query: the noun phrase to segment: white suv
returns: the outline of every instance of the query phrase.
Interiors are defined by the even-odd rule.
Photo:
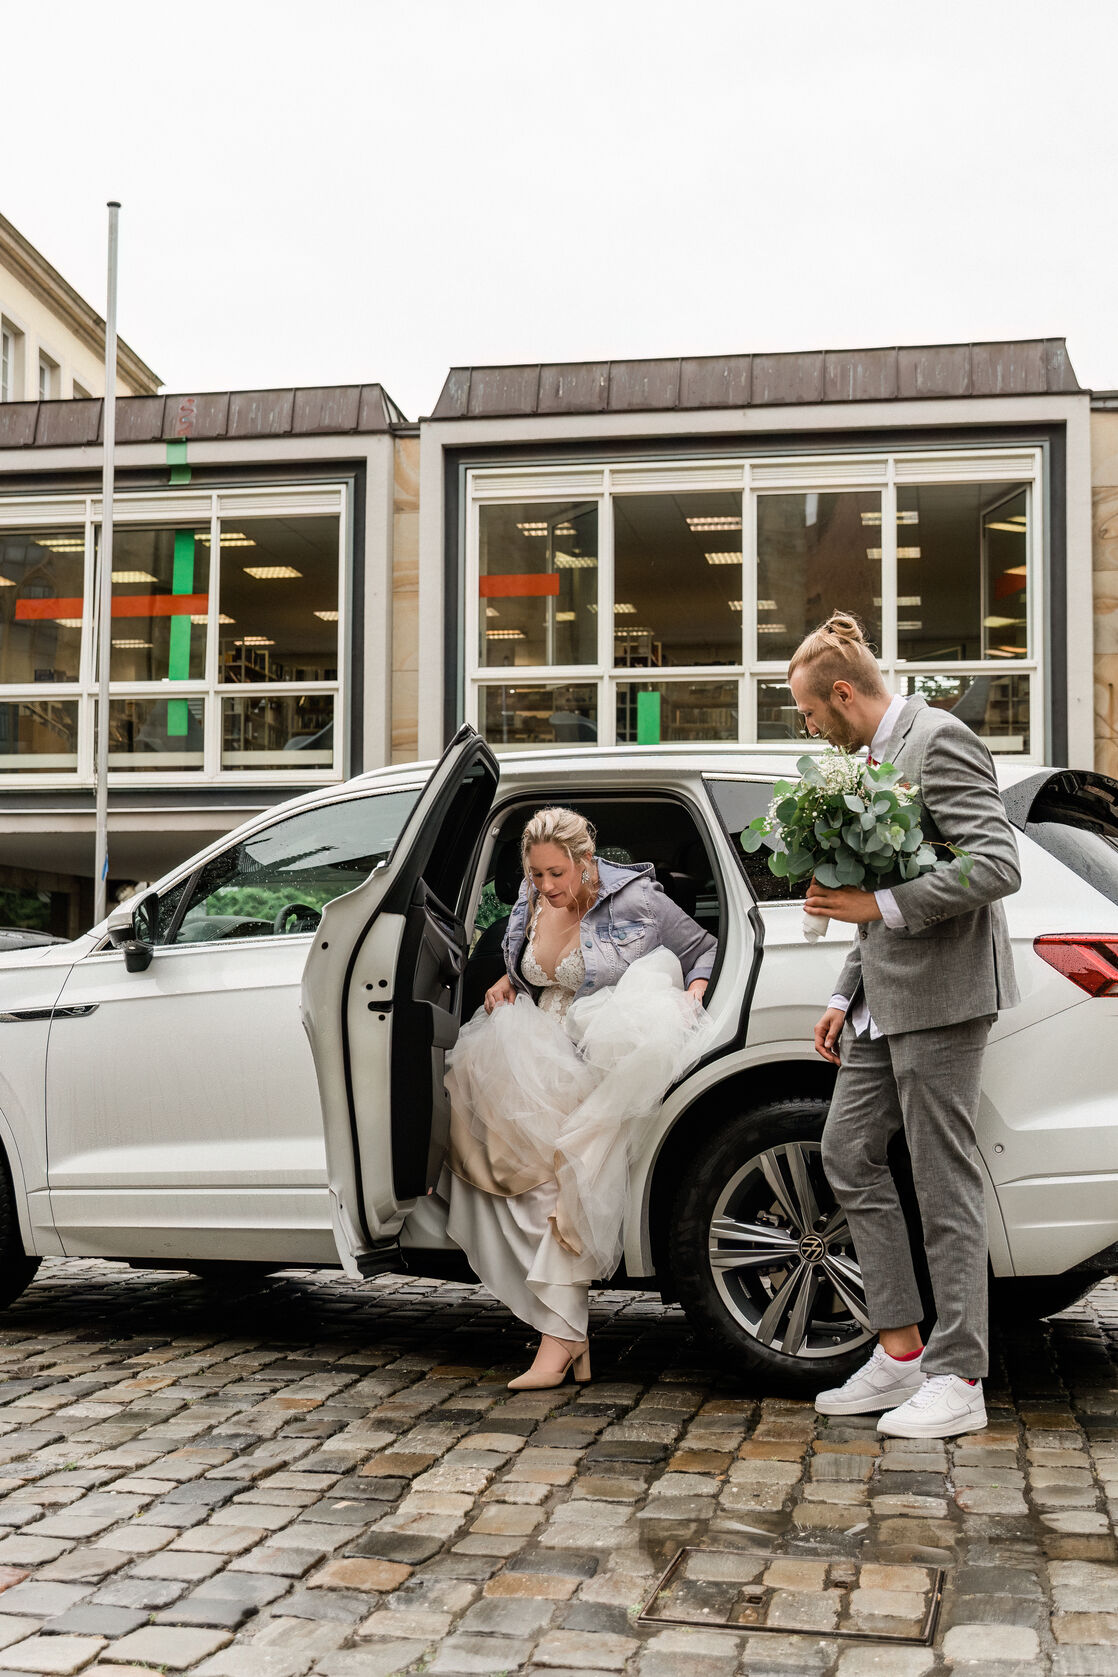
[[[820,1165],[819,1142],[833,1073],[811,1051],[812,1028],[843,960],[845,933],[808,945],[787,887],[737,841],[793,758],[734,747],[570,748],[496,757],[465,727],[433,770],[413,765],[373,773],[268,811],[182,866],[79,940],[0,956],[0,1135],[7,1180],[0,1183],[0,1304],[18,1295],[43,1255],[99,1257],[206,1272],[337,1264],[359,1276],[402,1267],[427,1276],[466,1273],[435,1194],[448,1126],[442,1063],[458,1026],[501,970],[500,933],[519,884],[518,836],[527,814],[547,800],[573,803],[595,822],[604,856],[653,862],[665,890],[720,940],[708,1001],[716,1047],[670,1094],[638,1139],[621,1281],[681,1299],[692,1319],[768,1385],[812,1389],[841,1380],[869,1339],[857,1261]],[[995,1290],[1038,1315],[1065,1305],[1118,1265],[1118,1125],[1110,1044],[1118,1003],[1118,783],[1088,772],[1001,770],[1023,860],[1023,889],[1006,904],[1024,1001],[998,1021],[989,1043],[979,1129]]]

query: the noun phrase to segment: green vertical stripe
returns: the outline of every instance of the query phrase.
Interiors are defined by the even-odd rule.
[[[187,463],[187,439],[174,439],[168,441],[166,447],[167,462],[170,467],[170,483],[175,484],[188,483],[191,479],[191,469]]]
[[[171,617],[169,627],[168,678],[173,681],[189,679],[191,630],[192,626],[188,611]],[[195,567],[195,534],[191,531],[177,530],[174,538],[172,595],[193,595]],[[169,700],[167,735],[181,737],[187,734],[189,722],[186,700]]]
[[[167,733],[169,737],[185,737],[189,729],[189,722],[188,701],[184,699],[173,699],[167,701]]]
[[[661,743],[661,696],[659,692],[638,691],[637,696],[637,744]]]

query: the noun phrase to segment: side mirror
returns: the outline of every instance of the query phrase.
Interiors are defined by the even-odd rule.
[[[122,904],[109,915],[107,930],[112,945],[124,952],[126,971],[141,972],[147,969],[153,958],[158,921],[158,894],[152,891]]]

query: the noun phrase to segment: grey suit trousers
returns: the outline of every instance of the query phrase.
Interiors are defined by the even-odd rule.
[[[984,1378],[988,1369],[987,1233],[983,1181],[976,1157],[975,1125],[985,1044],[993,1020],[993,1015],[939,1028],[871,1038],[868,1030],[858,1037],[847,1023],[840,1039],[841,1066],[824,1131],[821,1154],[828,1179],[847,1218],[863,1277],[870,1321],[875,1332],[919,1322],[924,1311],[913,1270],[906,1224],[886,1154],[889,1141],[903,1127],[909,1150],[937,1316],[923,1359],[923,1375],[953,1374],[963,1378]]]

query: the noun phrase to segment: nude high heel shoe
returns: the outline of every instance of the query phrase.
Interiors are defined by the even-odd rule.
[[[508,1389],[517,1391],[559,1388],[571,1374],[576,1384],[587,1384],[591,1378],[589,1343],[587,1339],[581,1345],[568,1353],[567,1361],[559,1371],[536,1371],[532,1369],[508,1382]]]

